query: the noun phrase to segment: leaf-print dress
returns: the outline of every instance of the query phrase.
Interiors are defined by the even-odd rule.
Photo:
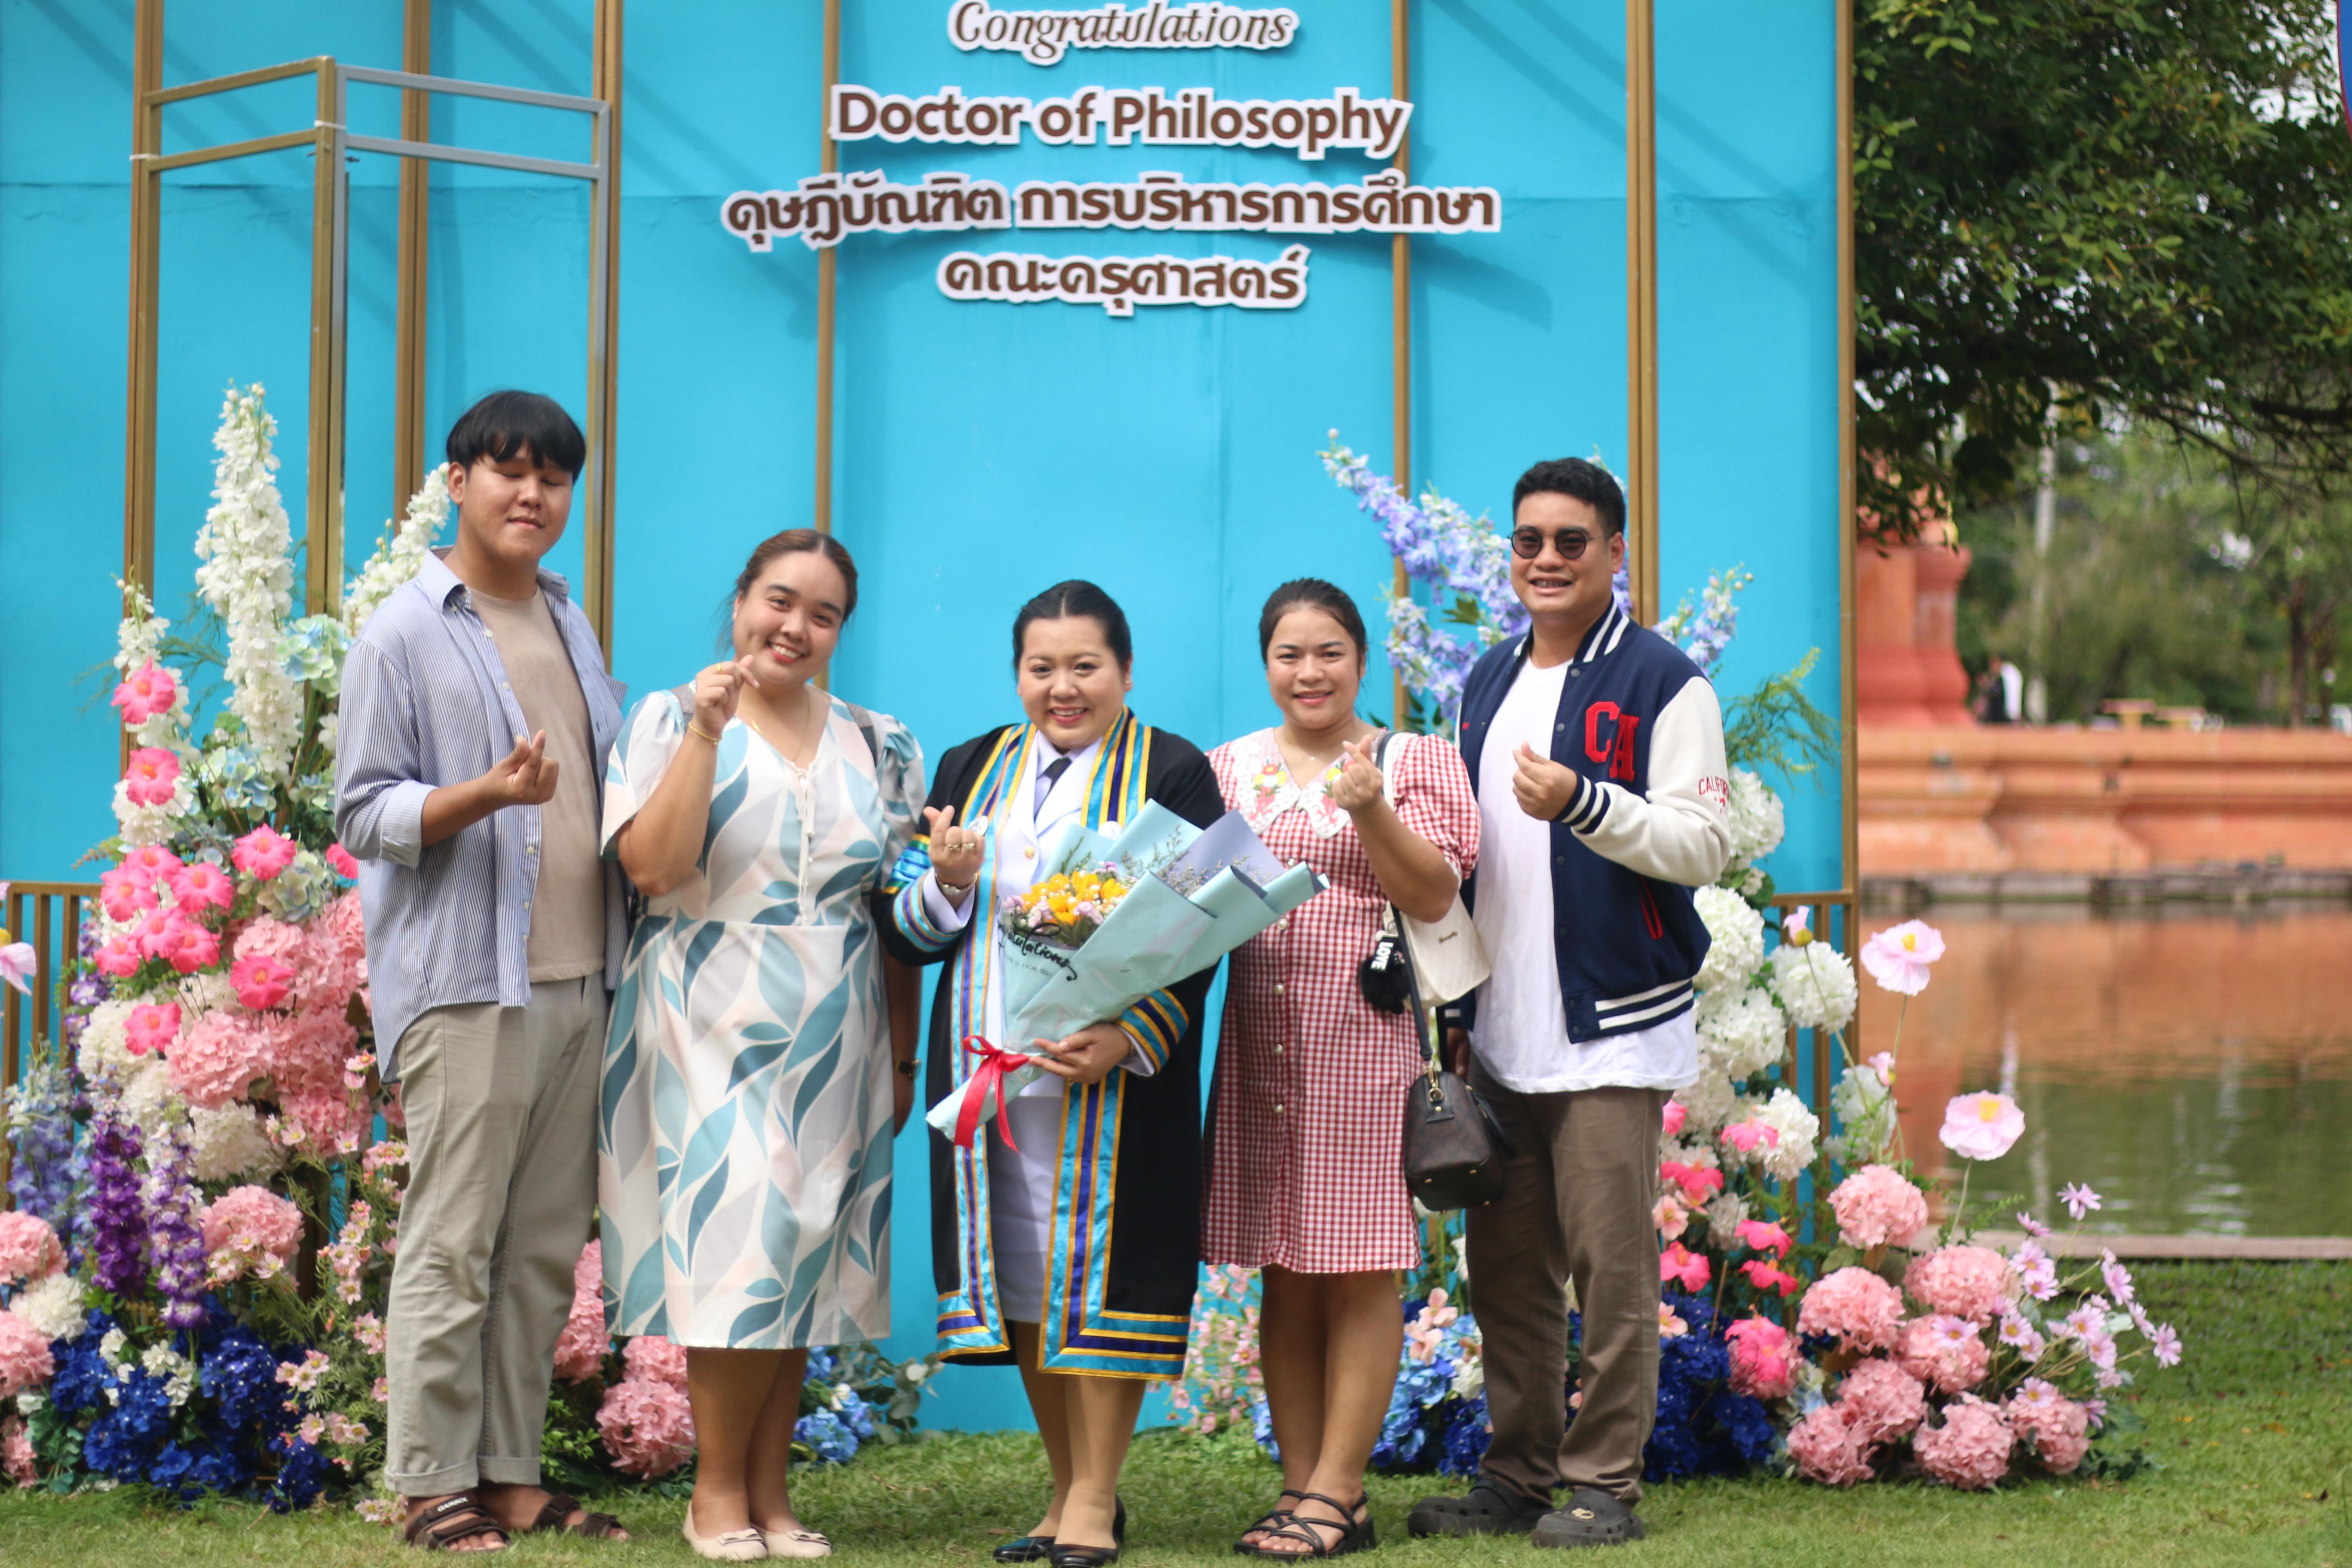
[[[721,731],[704,852],[691,879],[649,903],[633,932],[605,1045],[599,1110],[600,1197],[607,1315],[616,1334],[662,1333],[681,1345],[783,1349],[885,1337],[889,1328],[889,1208],[893,1100],[878,943],[867,902],[911,837],[925,784],[919,748],[904,726],[836,700],[808,768],[795,767],[740,718]],[[642,700],[630,712],[608,764],[603,831],[604,849],[649,798],[686,738],[686,710],[667,690]]]

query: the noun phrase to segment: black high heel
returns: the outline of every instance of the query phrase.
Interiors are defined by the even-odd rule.
[[[1048,1560],[1055,1547],[1055,1539],[1050,1536],[1024,1535],[1002,1543],[993,1549],[992,1555],[995,1563],[1011,1564],[1029,1563]]]
[[[1115,1498],[1113,1530],[1114,1544],[1108,1548],[1066,1544],[1055,1544],[1048,1556],[1049,1568],[1107,1568],[1118,1561],[1126,1532],[1127,1512],[1122,1499]]]

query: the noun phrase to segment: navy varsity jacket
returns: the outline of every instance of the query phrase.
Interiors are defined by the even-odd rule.
[[[1556,963],[1570,1042],[1651,1027],[1690,1008],[1694,979],[1709,948],[1709,936],[1694,906],[1693,889],[1715,882],[1728,860],[1728,776],[1719,706],[1711,683],[1686,655],[1613,605],[1582,641],[1570,665],[1550,739],[1549,756],[1578,775],[1576,789],[1550,831]],[[1511,775],[1482,782],[1479,765],[1490,727],[1529,651],[1531,633],[1488,649],[1466,678],[1456,740],[1475,789],[1511,790]],[[1448,1021],[1466,1027],[1475,1018],[1475,993],[1449,1012]],[[1462,891],[1475,904],[1475,872]]]

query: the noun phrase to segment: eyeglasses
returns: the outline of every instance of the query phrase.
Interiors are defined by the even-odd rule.
[[[1541,555],[1548,541],[1561,558],[1572,562],[1580,559],[1594,536],[1582,528],[1564,528],[1549,534],[1531,527],[1515,529],[1510,536],[1513,551],[1520,558],[1532,560]]]

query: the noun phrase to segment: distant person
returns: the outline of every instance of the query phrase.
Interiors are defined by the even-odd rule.
[[[512,390],[488,395],[459,417],[445,445],[458,537],[383,602],[353,640],[342,680],[335,830],[360,867],[373,1019],[383,1079],[400,1084],[410,1172],[385,1321],[388,1413],[384,1481],[404,1498],[410,1542],[463,1552],[503,1550],[516,1534],[548,1531],[625,1540],[618,1521],[541,1489],[541,1450],[555,1343],[568,1315],[595,1199],[595,1104],[610,982],[617,975],[625,936],[619,877],[597,853],[602,763],[620,726],[623,687],[611,678],[589,620],[541,561],[562,536],[587,448],[576,423],[549,397]]]
[[[2019,723],[2024,721],[2026,716],[2023,708],[2025,679],[2023,673],[2014,663],[1997,656],[1996,669],[1999,682],[2000,704],[2003,717],[1995,722]]]
[[[1715,882],[1728,860],[1727,768],[1717,697],[1694,662],[1614,603],[1612,581],[1625,554],[1623,492],[1604,468],[1571,458],[1536,464],[1515,485],[1509,576],[1531,629],[1486,651],[1465,681],[1458,741],[1483,816],[1479,863],[1465,892],[1494,968],[1448,1037],[1514,1143],[1499,1200],[1467,1211],[1467,1254],[1484,1351],[1492,1437],[1468,1496],[1426,1498],[1408,1516],[1412,1534],[1515,1533],[1550,1548],[1613,1545],[1638,1538],[1643,1448],[1655,1415],[1660,1361],[1656,1204],[1663,1109],[1670,1093],[1698,1079],[1693,981],[1710,946],[1691,889]],[[1564,1387],[1570,1283],[1581,1312],[1580,1405],[1569,1424]]]

